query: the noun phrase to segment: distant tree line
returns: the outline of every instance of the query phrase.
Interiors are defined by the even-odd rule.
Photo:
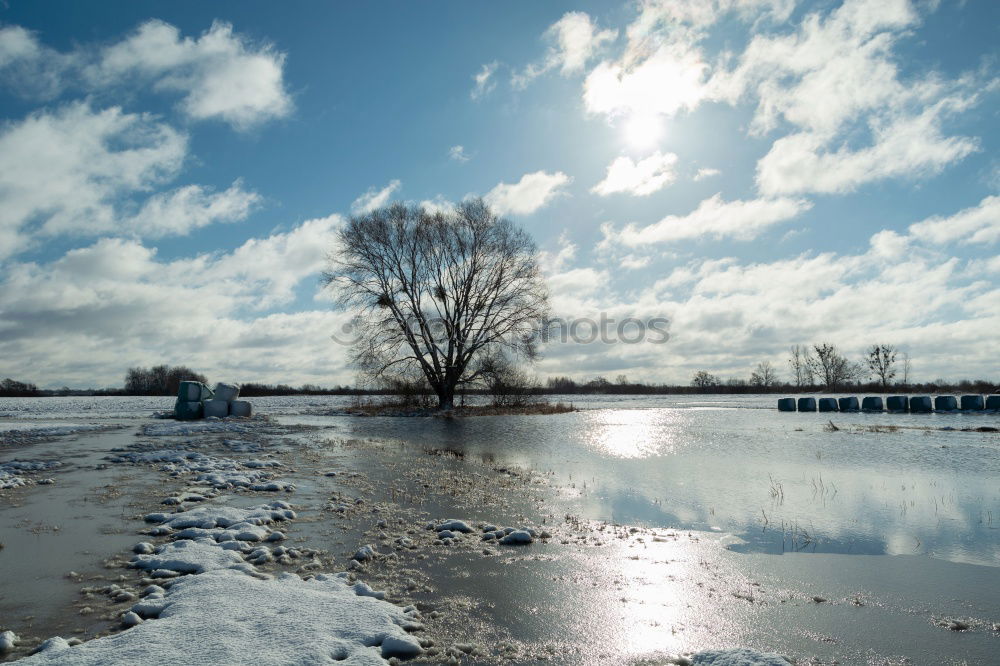
[[[36,385],[31,383],[17,381],[9,378],[0,381],[0,397],[31,397],[41,395]]]
[[[177,395],[180,381],[194,381],[207,383],[207,377],[184,366],[157,365],[150,368],[134,367],[128,369],[125,377],[124,394],[129,395]]]

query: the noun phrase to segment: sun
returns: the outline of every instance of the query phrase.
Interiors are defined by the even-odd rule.
[[[623,133],[625,141],[634,149],[647,149],[656,146],[662,137],[663,131],[662,121],[657,114],[634,113],[623,123]]]

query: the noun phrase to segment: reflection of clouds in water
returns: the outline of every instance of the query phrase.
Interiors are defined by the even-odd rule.
[[[703,409],[707,397],[725,405],[728,399],[715,396],[665,396],[663,402],[683,408],[590,410],[555,416],[443,419],[352,419],[346,426],[358,435],[414,441],[435,448],[452,448],[502,464],[555,472],[556,482],[576,484],[573,511],[590,518],[703,531],[715,525],[748,541],[750,550],[785,552],[791,535],[808,534],[816,552],[867,553],[920,553],[955,561],[1000,565],[1000,501],[995,480],[1000,477],[1000,457],[995,455],[1000,439],[996,435],[901,428],[894,432],[871,432],[871,425],[925,426],[964,425],[972,420],[951,416],[841,414],[834,417],[841,431],[825,432],[826,414],[779,414],[772,409]],[[975,418],[973,425],[999,423],[1000,416]],[[772,480],[781,487],[781,498],[771,497]],[[735,396],[733,405],[753,404],[744,396]],[[643,405],[658,398],[642,397]]]

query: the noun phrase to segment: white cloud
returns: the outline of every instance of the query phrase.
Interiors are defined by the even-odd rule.
[[[423,200],[419,202],[419,206],[423,208],[428,213],[433,215],[438,213],[447,214],[453,211],[455,207],[454,203],[446,198],[442,195],[438,194],[432,199]]]
[[[705,78],[708,69],[699,52],[688,44],[663,43],[639,62],[628,62],[628,55],[618,62],[605,61],[596,66],[586,78],[583,96],[586,109],[592,113],[604,114],[610,117],[635,114],[655,114],[672,115],[682,110],[695,108],[706,96]]]
[[[606,177],[590,190],[602,196],[620,192],[627,192],[639,196],[646,196],[673,182],[676,178],[675,168],[678,158],[676,154],[657,152],[637,162],[626,156],[617,157],[608,167]]]
[[[267,44],[254,45],[234,31],[230,24],[217,21],[198,38],[182,37],[175,26],[159,20],[149,20],[121,41],[102,47],[83,45],[65,54],[42,46],[32,34],[17,26],[0,29],[0,73],[20,95],[50,98],[69,88],[97,91],[136,85],[151,85],[154,90],[182,93],[181,110],[194,120],[221,119],[239,129],[248,129],[268,120],[289,115],[293,104],[284,87],[283,72],[285,56]]]
[[[401,187],[401,181],[395,179],[383,188],[379,189],[375,186],[370,187],[367,191],[352,202],[351,207],[351,212],[357,215],[363,214],[384,206],[388,204],[391,196],[395,192]]]
[[[748,98],[757,105],[750,132],[762,135],[789,124],[794,131],[776,140],[767,155],[758,162],[757,186],[766,195],[814,192],[844,193],[870,182],[889,178],[922,176],[935,173],[979,148],[974,138],[946,135],[941,127],[945,119],[974,105],[981,82],[969,75],[952,81],[933,72],[906,79],[902,78],[894,46],[921,19],[908,0],[848,0],[831,12],[810,14],[789,34],[755,34],[733,69],[717,71],[710,82],[713,97],[734,102]]]
[[[148,115],[124,113],[118,106],[96,112],[85,103],[76,103],[51,111],[36,112],[22,121],[7,125],[0,133],[0,190],[5,204],[0,209],[0,233],[4,238],[0,255],[17,253],[28,245],[31,233],[84,235],[121,230],[118,214],[120,198],[143,192],[174,177],[183,163],[187,146],[186,136]]]
[[[449,150],[449,157],[453,160],[463,163],[469,161],[472,157],[466,153],[464,147],[461,145],[454,145]]]
[[[217,222],[234,222],[244,220],[262,199],[257,193],[244,190],[240,181],[236,181],[226,191],[214,193],[209,189],[198,185],[191,185],[156,194],[148,199],[137,214],[127,223],[129,228],[142,236],[153,238],[169,235],[184,235],[195,229]]]
[[[704,179],[716,176],[721,174],[721,170],[714,168],[700,168],[695,175],[693,179],[696,181],[704,180]]]
[[[248,40],[234,32],[231,24],[217,21],[197,39],[181,38],[178,28],[158,20],[152,20],[143,24],[128,38],[105,49],[97,65],[87,71],[91,79],[105,85],[112,85],[123,77],[132,74],[152,79],[157,89],[178,91],[185,95],[181,105],[185,113],[196,119],[220,118],[239,128],[248,128],[270,119],[285,116],[291,111],[292,103],[284,88],[283,71],[285,56],[269,45],[251,45]]]
[[[739,240],[751,240],[771,226],[794,218],[812,207],[808,201],[789,198],[723,201],[719,193],[702,201],[694,211],[684,216],[670,215],[653,224],[640,228],[633,224],[627,225],[619,231],[609,224],[602,225],[604,236],[602,246],[608,249],[613,243],[631,247],[639,247],[652,244],[710,236],[716,238],[729,237]]]
[[[47,264],[8,263],[0,285],[0,309],[5,313],[0,328],[0,355],[11,360],[9,372],[43,383],[82,385],[120,385],[128,365],[183,364],[205,372],[218,379],[324,383],[350,381],[346,351],[336,346],[328,336],[351,315],[325,311],[269,313],[267,309],[292,302],[300,285],[313,285],[332,247],[341,218],[334,216],[307,221],[289,231],[248,241],[230,253],[206,253],[168,261],[157,259],[156,250],[134,240],[102,239],[89,246],[72,250]]]
[[[964,244],[979,243],[996,243],[1000,238],[1000,196],[987,196],[976,206],[965,209],[947,217],[935,216],[909,226],[910,234],[925,243],[943,244],[956,241]]]
[[[499,66],[499,62],[493,60],[493,62],[482,65],[480,70],[472,77],[475,84],[470,94],[471,99],[478,100],[495,89],[496,83],[494,76]]]
[[[544,37],[552,43],[544,60],[540,63],[528,65],[524,71],[513,75],[511,80],[513,87],[523,89],[534,79],[550,70],[558,68],[561,74],[565,76],[582,71],[587,63],[604,44],[616,40],[617,30],[598,30],[587,13],[576,11],[567,13],[544,32]]]
[[[917,176],[938,173],[946,166],[978,150],[978,141],[967,137],[943,137],[939,129],[940,115],[951,105],[939,103],[917,116],[894,119],[885,129],[874,131],[873,144],[865,148],[854,150],[844,147],[833,150],[826,149],[828,141],[815,133],[798,133],[778,139],[757,165],[757,184],[762,193],[770,195],[812,192],[843,193],[851,191],[863,184],[892,177]],[[964,103],[956,102],[962,108]]]
[[[517,183],[509,184],[501,182],[483,197],[498,214],[528,215],[543,207],[555,197],[563,193],[562,188],[572,182],[572,178],[561,172],[549,173],[541,170],[536,172],[525,174]]]

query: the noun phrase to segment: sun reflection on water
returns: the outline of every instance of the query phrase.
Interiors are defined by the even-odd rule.
[[[587,442],[591,448],[618,458],[644,458],[675,453],[679,443],[678,439],[679,427],[685,416],[679,411],[621,409],[623,410],[603,410],[586,413],[586,417],[590,422],[590,426],[587,430]]]

